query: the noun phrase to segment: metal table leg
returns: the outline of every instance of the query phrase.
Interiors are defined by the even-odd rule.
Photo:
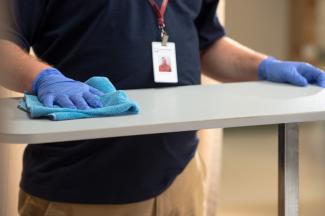
[[[280,124],[278,127],[278,177],[278,216],[299,216],[299,156],[298,125],[294,123],[289,124]]]

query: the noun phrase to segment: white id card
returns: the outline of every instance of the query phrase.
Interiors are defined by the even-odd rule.
[[[152,50],[154,75],[154,79],[156,83],[177,83],[178,81],[177,67],[176,58],[176,54],[175,43],[169,43],[168,42],[166,46],[163,46],[161,42],[152,42]]]

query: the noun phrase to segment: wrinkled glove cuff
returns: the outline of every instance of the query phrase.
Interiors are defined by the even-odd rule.
[[[265,80],[269,79],[267,77],[267,68],[269,64],[273,62],[278,61],[277,59],[271,56],[268,57],[262,61],[258,67],[258,76],[259,80]]]
[[[52,67],[48,67],[40,72],[33,81],[32,86],[32,92],[35,94],[37,94],[38,91],[41,83],[44,78],[45,77],[54,75],[60,77],[65,78],[65,76],[58,70]]]

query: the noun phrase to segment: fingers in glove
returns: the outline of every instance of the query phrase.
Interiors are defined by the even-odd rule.
[[[314,83],[319,86],[323,88],[325,88],[325,72],[311,65],[310,66],[310,73],[307,74],[312,74],[313,78],[311,81],[311,83]]]
[[[77,108],[78,109],[84,110],[86,109],[90,109],[90,108],[85,100],[82,96],[83,95],[72,95],[74,96],[70,96],[70,98],[73,103]]]
[[[96,96],[100,96],[104,95],[104,93],[95,88],[94,88],[90,86],[89,91],[93,94],[98,95]]]
[[[54,104],[54,95],[51,94],[47,95],[47,96],[43,98],[42,102],[44,106],[52,108]]]
[[[96,108],[100,108],[104,106],[103,105],[99,99],[98,97],[93,94],[89,92],[85,92],[83,95],[83,97],[90,107]]]
[[[65,108],[76,109],[76,107],[73,103],[69,98],[68,96],[64,95],[59,95],[55,97],[54,103],[58,104],[60,107]]]
[[[308,82],[306,78],[297,71],[297,69],[293,68],[295,69],[292,69],[286,73],[286,81],[292,84],[297,86],[301,86],[303,87],[308,85]]]
[[[323,72],[319,69],[309,64],[305,63],[306,64],[302,64],[298,69],[299,73],[305,77],[308,81],[310,83],[322,84],[325,78],[325,73]]]
[[[320,87],[325,88],[325,74],[323,71],[322,74],[321,73],[317,79],[316,84]]]

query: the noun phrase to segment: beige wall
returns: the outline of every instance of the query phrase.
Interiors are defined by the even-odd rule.
[[[16,216],[17,214],[18,194],[20,177],[22,168],[22,156],[25,145],[14,145],[0,144],[0,216]],[[3,97],[15,97],[22,95],[0,88],[0,95]]]
[[[227,0],[226,9],[226,14],[227,34],[242,43],[259,51],[265,52],[267,54],[275,56],[279,58],[286,58],[288,54],[288,45],[287,41],[288,35],[288,9],[288,0]]]
[[[325,0],[318,0],[317,3],[317,37],[318,45],[324,49],[325,49]]]
[[[5,185],[7,181],[6,176],[2,174],[6,172],[5,171],[5,170],[7,166],[7,161],[8,161],[7,157],[8,153],[7,152],[7,148],[5,148],[5,146],[0,144],[0,172],[2,175],[0,177],[0,215],[6,215],[5,212],[6,211],[5,206],[5,198],[4,194],[6,193],[5,187],[6,189]]]
[[[225,0],[221,0],[218,7],[218,18],[220,19],[221,23],[225,25],[225,10],[226,4]]]

